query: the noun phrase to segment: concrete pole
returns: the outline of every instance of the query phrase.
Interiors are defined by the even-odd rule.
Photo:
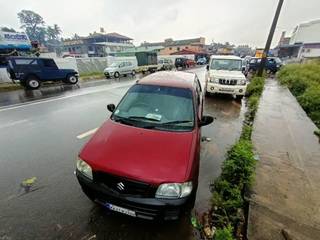
[[[261,61],[259,68],[258,75],[260,78],[263,74],[267,59],[267,55],[270,49],[270,48],[274,34],[277,24],[280,14],[281,10],[284,0],[279,0],[278,6],[272,23],[268,38],[266,44]]]

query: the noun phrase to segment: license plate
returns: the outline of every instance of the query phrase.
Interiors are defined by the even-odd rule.
[[[225,92],[234,92],[234,90],[232,89],[219,89],[220,91]]]
[[[136,213],[134,211],[124,208],[111,204],[107,203],[103,204],[110,210],[124,214],[134,217],[136,217]]]

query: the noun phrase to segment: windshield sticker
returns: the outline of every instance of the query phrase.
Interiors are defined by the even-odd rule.
[[[145,117],[150,119],[154,119],[155,120],[160,121],[162,117],[161,115],[152,113],[148,113]]]

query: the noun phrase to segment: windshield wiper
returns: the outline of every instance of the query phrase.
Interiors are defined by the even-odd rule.
[[[121,117],[114,115],[113,118],[116,122],[118,122],[128,125],[132,125],[130,126],[134,125],[132,123],[132,121],[130,121],[130,119],[122,117]]]
[[[152,121],[159,122],[159,120],[152,118],[150,118],[142,116],[130,116],[127,118],[135,120],[136,119],[140,119]]]
[[[190,123],[193,121],[187,120],[176,120],[178,121],[173,121],[161,123],[160,125],[166,125],[179,124],[186,123]]]

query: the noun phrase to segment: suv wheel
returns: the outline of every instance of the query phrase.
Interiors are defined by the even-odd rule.
[[[120,76],[119,72],[115,72],[114,75],[115,78],[119,78]]]
[[[74,75],[71,74],[67,76],[67,82],[71,84],[76,84],[78,81],[78,77]]]
[[[244,96],[242,95],[236,95],[236,99],[238,100],[242,100]]]
[[[39,88],[41,84],[39,80],[40,79],[35,78],[37,77],[32,76],[28,78],[25,83],[27,88],[34,90]]]
[[[133,76],[137,75],[136,74],[135,70],[132,70],[131,75]]]

